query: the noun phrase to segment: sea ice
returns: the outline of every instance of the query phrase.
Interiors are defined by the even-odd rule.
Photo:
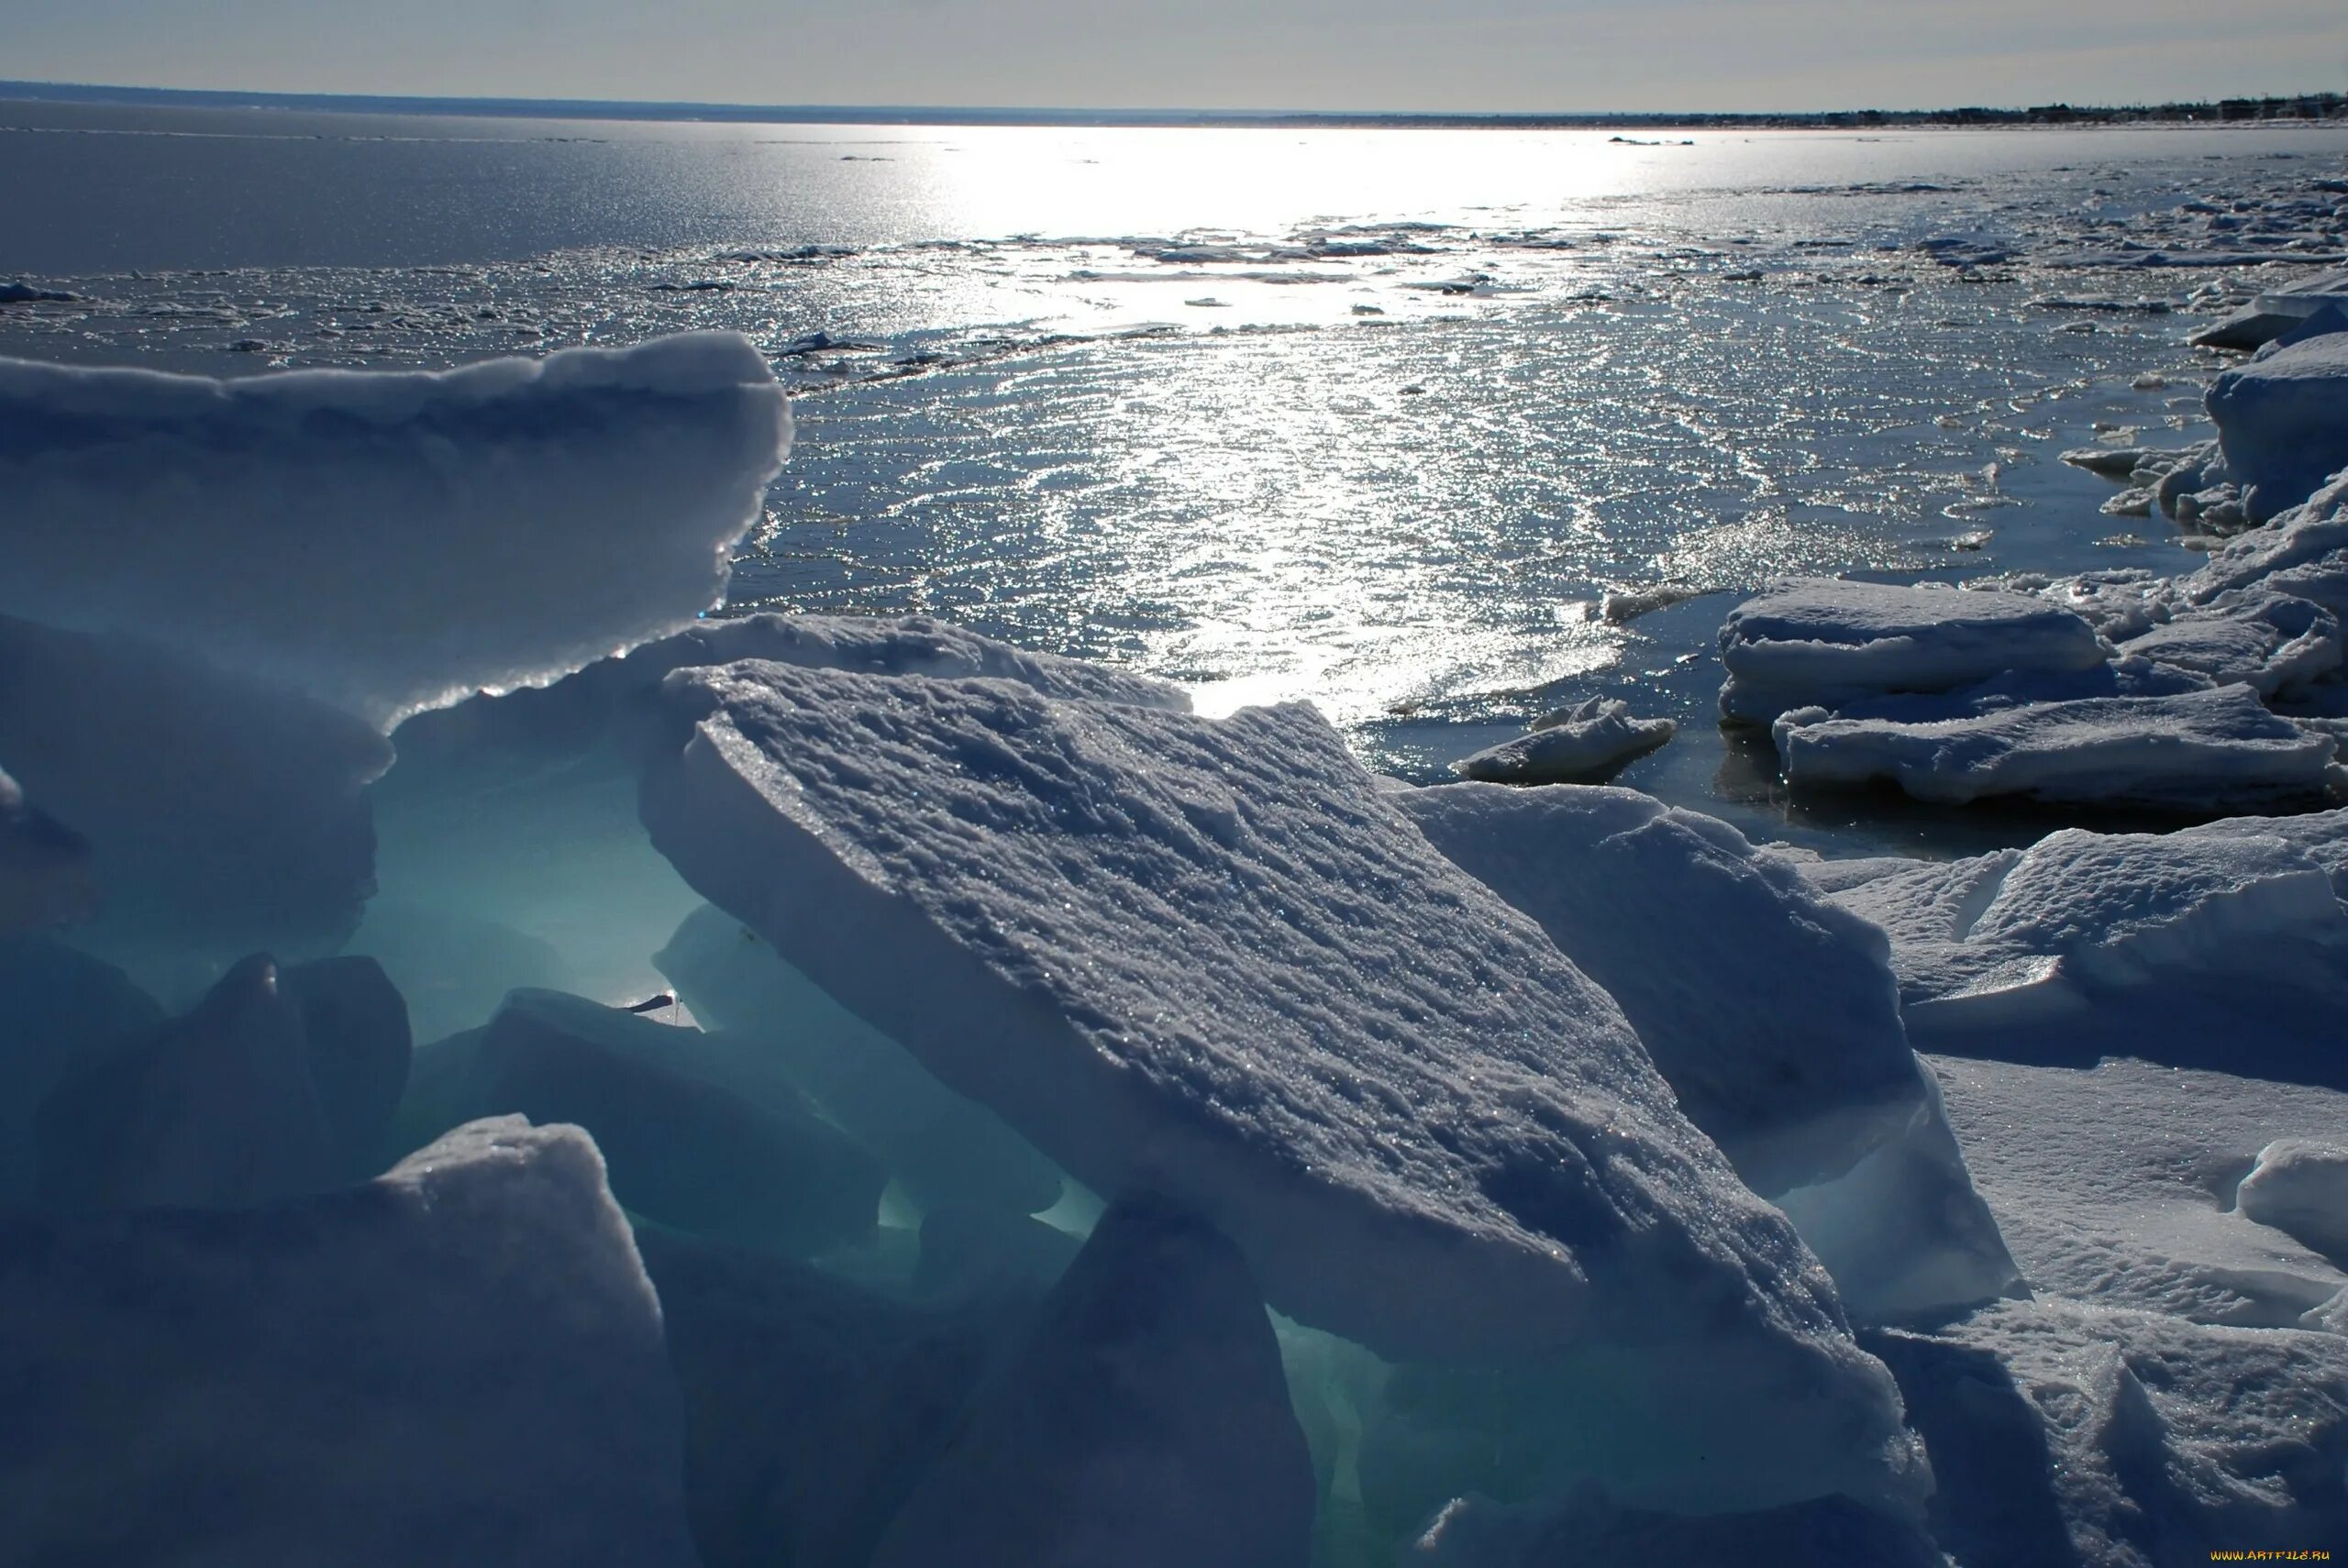
[[[1568,782],[1609,777],[1632,760],[1661,747],[1677,734],[1678,723],[1670,719],[1633,718],[1628,702],[1595,696],[1574,708],[1554,715],[1525,735],[1483,750],[1452,763],[1452,772],[1469,779],[1520,783]]]
[[[871,1558],[872,1568],[1088,1568],[1111,1562],[1134,1568],[1294,1568],[1310,1558],[1316,1488],[1305,1441],[1290,1406],[1279,1347],[1257,1287],[1236,1247],[1211,1227],[1156,1199],[1113,1203],[1017,1343],[983,1383],[947,1446],[899,1511]]]
[[[1933,1331],[1882,1331],[1867,1338],[1897,1372],[1940,1482],[1933,1505],[1933,1536],[1963,1563],[2077,1563],[2081,1568],[2131,1568],[2212,1561],[2221,1551],[2294,1551],[2348,1536],[2348,1478],[2336,1458],[2348,1441],[2348,1340],[2332,1333],[2207,1327],[2161,1316],[2050,1300],[1996,1304]]]
[[[94,900],[88,841],[28,802],[21,788],[6,771],[0,769],[0,940],[18,933],[61,924],[87,913]]]
[[[753,521],[790,437],[789,412],[766,360],[745,337],[711,332],[657,340],[625,349],[567,349],[537,361],[504,359],[439,373],[310,371],[232,380],[0,360],[0,476],[10,569],[0,580],[0,612],[86,633],[125,630],[285,686],[384,725],[474,690],[537,682],[686,624],[722,598],[734,547]]]
[[[888,1523],[951,1436],[974,1388],[1002,1351],[1041,1291],[1013,1302],[948,1309],[892,1299],[775,1254],[742,1251],[652,1228],[639,1232],[637,1242],[656,1289],[669,1354],[685,1401],[685,1504],[705,1568],[772,1568],[776,1563],[865,1564]]]
[[[802,1099],[795,1105],[770,1094],[753,1105],[714,1081],[709,1044],[700,1030],[669,1025],[559,992],[518,990],[476,1038],[438,1043],[432,1054],[457,1053],[459,1063],[434,1062],[435,1071],[461,1074],[461,1088],[438,1102],[440,1120],[470,1121],[481,1115],[519,1113],[537,1122],[576,1123],[594,1137],[619,1202],[659,1223],[721,1240],[803,1255],[853,1241],[873,1227],[886,1176],[879,1162]]]
[[[2252,522],[2265,522],[2309,497],[2331,475],[2348,467],[2348,333],[2319,336],[2269,351],[2218,375],[2207,396],[2208,410],[2218,427],[2229,468],[2243,489],[2243,509]]]
[[[293,1562],[409,1568],[417,1563],[559,1562],[586,1568],[687,1568],[694,1558],[679,1485],[683,1436],[677,1387],[663,1356],[660,1311],[589,1140],[573,1128],[534,1129],[512,1120],[463,1128],[367,1187],[247,1212],[152,1209],[83,1219],[0,1217],[0,1385],[9,1388],[11,1441],[0,1455],[0,1512],[13,1562]]]
[[[1991,591],[1967,591],[1936,585],[1897,587],[1833,579],[1801,579],[1778,583],[1733,610],[1720,634],[1720,654],[1728,677],[1721,696],[1722,711],[1730,718],[1765,725],[1790,708],[1840,706],[1858,698],[1883,693],[1948,691],[2010,671],[2060,673],[2088,669],[2103,662],[2109,652],[2085,620],[2031,594]]]
[[[690,734],[647,775],[643,813],[655,841],[697,887],[962,1091],[991,1106],[1098,1193],[1162,1192],[1234,1238],[1280,1309],[1394,1355],[1489,1364],[1583,1354],[1585,1375],[1701,1377],[1711,1395],[1678,1441],[1599,1454],[1655,1493],[1770,1503],[1836,1490],[1894,1495],[1910,1485],[1896,1412],[1870,1364],[1850,1353],[1830,1283],[1782,1218],[1750,1196],[1711,1143],[1683,1120],[1617,1009],[1533,924],[1435,855],[1310,709],[1246,710],[1222,722],[1132,706],[1056,701],[1010,683],[869,677],[755,663],[672,675],[666,697]]]
[[[2322,1047],[2348,998],[2348,810],[2295,817],[2240,818],[2164,834],[2099,834],[2074,829],[2053,834],[2032,847],[1943,863],[1888,859],[1807,864],[1800,868],[1842,904],[1888,929],[1910,1037],[1919,1047],[2043,1061],[2088,1061],[2106,1051],[2308,1082],[2348,1082],[2348,1064]],[[2245,1030],[2243,1010],[2254,998],[2261,1028]]]
[[[1872,1319],[1967,1304],[1998,1296],[2016,1272],[1969,1180],[1928,1078],[1907,1044],[1883,933],[1815,892],[1793,868],[1756,851],[1730,825],[1619,788],[1518,790],[1466,783],[1390,797],[1445,856],[1539,922],[1563,953],[1620,1003],[1687,1116],[1719,1144],[1751,1187],[1786,1209],[1855,1315]]]
[[[2247,686],[2232,686],[2156,696],[2089,697],[2058,701],[2016,701],[1996,690],[1942,697],[1889,697],[1848,705],[1836,713],[1817,707],[1785,712],[1772,729],[1784,778],[1797,789],[1850,788],[1888,780],[1920,801],[1954,803],[2000,796],[2104,805],[2134,804],[2170,809],[2237,810],[2319,799],[2335,785],[2337,742],[2269,712]]]
[[[364,787],[391,764],[391,749],[368,724],[306,698],[127,636],[76,635],[0,615],[0,749],[34,801],[91,842],[103,923],[84,939],[127,961],[154,952],[165,967],[195,969],[264,947],[290,955],[333,950],[357,922],[361,900],[372,889],[374,837]]]
[[[2338,614],[2320,603],[2261,585],[2222,592],[2204,604],[2178,607],[2158,624],[2117,645],[2119,653],[2202,674],[2219,683],[2243,683],[2265,699],[2305,687],[2339,670],[2343,661],[2342,626]]]

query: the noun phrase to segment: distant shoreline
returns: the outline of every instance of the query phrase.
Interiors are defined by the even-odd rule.
[[[287,94],[0,81],[0,101],[127,107],[235,109],[489,118],[707,123],[1101,127],[1498,129],[1501,130],[1862,129],[1888,127],[2262,123],[2348,123],[2348,94],[2335,94],[2149,105],[1994,107],[1762,113],[1423,113],[1363,111],[1055,109],[902,105],[757,105],[694,103]]]

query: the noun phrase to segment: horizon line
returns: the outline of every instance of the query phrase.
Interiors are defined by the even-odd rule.
[[[2332,115],[2348,108],[2348,96],[2333,92],[2122,105],[1990,104],[1917,108],[1679,110],[1444,110],[1256,108],[1122,108],[929,105],[760,105],[698,101],[290,92],[0,79],[0,101],[301,109],[330,113],[382,112],[499,118],[601,119],[684,122],[1090,126],[1104,127],[1171,126],[1409,127],[1510,127],[1638,126],[1690,127],[1876,120],[1930,124],[1982,116],[2021,119],[2047,115],[2088,117],[2184,114],[2233,105],[2326,104]]]

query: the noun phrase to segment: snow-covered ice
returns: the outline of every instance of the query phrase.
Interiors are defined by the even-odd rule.
[[[1096,1192],[1163,1192],[1233,1238],[1279,1309],[1391,1354],[1468,1363],[1546,1357],[1702,1377],[1711,1394],[1699,1420],[1713,1465],[1733,1452],[1736,1495],[1763,1504],[1833,1490],[1894,1496],[1910,1485],[1896,1417],[1874,1367],[1851,1353],[1829,1282],[1781,1217],[1751,1197],[1711,1143],[1683,1120],[1618,1010],[1528,921],[1440,858],[1309,709],[1244,710],[1225,722],[1133,706],[1055,701],[1010,683],[869,677],[753,663],[670,677],[679,751],[647,775],[643,812],[655,841],[694,885],[963,1092],[990,1105]],[[1686,1447],[1607,1454],[1651,1495],[1689,1496]]]
[[[1618,1000],[1687,1115],[1727,1154],[1749,1186],[1785,1208],[1857,1316],[1875,1318],[1963,1305],[1998,1296],[2015,1270],[1970,1182],[1930,1084],[1907,1043],[1883,933],[1818,894],[1790,867],[1755,850],[1733,826],[1623,789],[1523,790],[1463,783],[1390,797],[1445,856],[1539,922],[1566,955]]]
[[[1921,801],[1953,803],[2004,795],[2046,801],[2235,811],[2319,800],[2338,787],[2337,741],[2271,713],[2247,686],[2230,686],[2166,695],[2090,697],[2052,701],[2014,701],[1995,689],[1943,697],[1893,697],[1850,704],[1838,711],[1802,708],[1781,714],[1772,731],[1784,777],[1796,788],[1853,788],[1887,780]]]
[[[1669,718],[1642,719],[1633,716],[1628,702],[1595,696],[1574,708],[1547,717],[1525,735],[1482,750],[1450,764],[1453,772],[1468,779],[1518,783],[1572,782],[1607,777],[1631,761],[1666,745],[1677,733],[1678,723]]]
[[[2283,1138],[2260,1150],[2255,1167],[2237,1189],[2238,1204],[2243,1216],[2287,1233],[2307,1246],[2348,1266],[2348,1143]],[[2348,1135],[2348,1114],[2335,1121],[2342,1134]]]
[[[2348,467],[2348,333],[2331,333],[2262,352],[2258,358],[2219,374],[2208,393],[2208,409],[2218,428],[2229,468],[2243,488],[2244,511],[2252,522],[2264,522],[2307,499],[2332,474]]]
[[[1014,1347],[979,1389],[962,1423],[896,1516],[871,1559],[872,1568],[929,1568],[947,1562],[972,1568],[1189,1568],[1207,1562],[1239,1568],[1294,1568],[1310,1559],[1315,1495],[1313,1469],[1289,1397],[1279,1348],[1256,1284],[1236,1247],[1209,1226],[1156,1199],[1113,1203]]]
[[[2074,829],[2052,834],[2026,851],[2010,849],[1947,863],[1887,859],[1811,862],[1800,868],[1846,907],[1889,932],[1908,1032],[1921,1050],[1960,1050],[2022,1060],[2075,1061],[2109,1051],[2307,1082],[2348,1081],[2348,1063],[2325,1047],[2348,993],[2348,809],[2293,817],[2243,817],[2164,834],[2102,834]],[[2260,1029],[2245,1029],[2243,1008],[2254,1002]]]
[[[686,1568],[696,1562],[683,1516],[681,1401],[663,1353],[660,1311],[592,1143],[574,1128],[532,1129],[517,1119],[465,1127],[365,1187],[251,1211],[203,1213],[158,1209],[81,1219],[0,1217],[0,1384],[9,1387],[11,1440],[0,1478],[6,1554],[15,1562],[330,1562],[369,1568],[441,1562],[560,1562],[588,1568]]]
[[[1778,583],[1733,610],[1720,633],[1720,656],[1728,678],[1721,695],[1722,712],[1732,719],[1765,725],[1789,709],[1841,705],[1862,697],[1886,693],[1949,691],[2010,672],[2057,674],[2091,669],[2108,657],[2093,628],[2077,615],[2029,594],[1960,591],[1940,586],[1898,587],[1834,579],[1805,579]]]
[[[126,631],[294,689],[382,725],[477,690],[539,682],[686,624],[722,598],[733,549],[752,523],[790,439],[790,414],[766,360],[745,337],[707,332],[611,350],[581,348],[437,372],[357,373],[318,370],[229,381],[0,360],[0,491],[8,497],[9,569],[0,580],[0,612],[86,633]]]

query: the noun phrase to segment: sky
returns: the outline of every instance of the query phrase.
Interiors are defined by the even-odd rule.
[[[1177,5],[1098,0],[0,0],[0,78],[251,91],[726,103],[1110,108],[1276,108],[1461,112],[1716,111],[2132,103],[2348,89],[2348,0],[1185,0]]]

